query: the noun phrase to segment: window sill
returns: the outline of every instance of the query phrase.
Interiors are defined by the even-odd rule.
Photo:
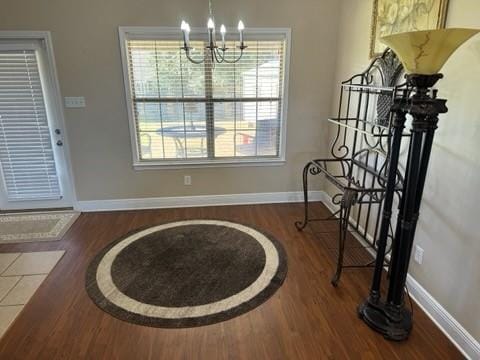
[[[132,167],[136,170],[147,170],[174,169],[197,168],[205,168],[228,167],[244,167],[267,166],[284,166],[287,160],[281,159],[268,160],[262,159],[260,160],[249,160],[237,161],[227,160],[223,161],[219,160],[198,160],[190,162],[183,161],[179,162],[174,161],[170,162],[135,162]]]

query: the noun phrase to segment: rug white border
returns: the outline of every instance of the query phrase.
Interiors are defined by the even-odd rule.
[[[212,220],[186,220],[167,223],[148,228],[128,236],[117,243],[104,254],[96,269],[96,283],[101,294],[114,305],[126,311],[146,317],[174,320],[205,317],[232,310],[240,306],[251,302],[269,287],[276,277],[281,268],[281,264],[279,252],[276,247],[268,237],[257,230],[244,225],[228,221]],[[252,283],[242,290],[223,299],[200,305],[180,306],[165,306],[148,304],[135,299],[122,292],[117,286],[112,277],[112,266],[118,255],[128,246],[150,234],[169,229],[181,227],[189,225],[214,225],[236,230],[252,238],[263,248],[265,259],[262,271]]]

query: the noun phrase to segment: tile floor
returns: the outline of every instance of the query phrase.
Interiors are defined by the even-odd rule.
[[[4,334],[20,312],[63,255],[65,251],[45,251],[43,252],[17,253],[4,253],[0,254],[0,337]]]

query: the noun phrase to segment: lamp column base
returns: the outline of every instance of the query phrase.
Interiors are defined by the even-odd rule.
[[[370,327],[374,330],[382,334],[387,340],[399,341],[406,340],[411,332],[412,326],[412,313],[403,306],[396,308],[395,306],[383,303],[384,302],[373,303],[367,300],[358,307],[358,316]]]

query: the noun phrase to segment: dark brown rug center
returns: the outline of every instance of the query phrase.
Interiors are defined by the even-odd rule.
[[[238,230],[216,225],[188,225],[155,232],[129,245],[118,254],[112,265],[112,280],[121,292],[134,299],[146,304],[172,307],[193,306],[207,304],[229,297],[239,292],[255,281],[263,270],[265,263],[265,254],[261,245],[250,236]]]
[[[86,289],[93,301],[103,310],[123,320],[145,325],[164,327],[184,327],[204,325],[232,318],[252,309],[268,299],[282,284],[287,270],[285,253],[279,242],[259,231],[243,225],[220,220],[190,220],[160,225],[131,233],[110,244],[97,255],[88,268],[86,279]]]

